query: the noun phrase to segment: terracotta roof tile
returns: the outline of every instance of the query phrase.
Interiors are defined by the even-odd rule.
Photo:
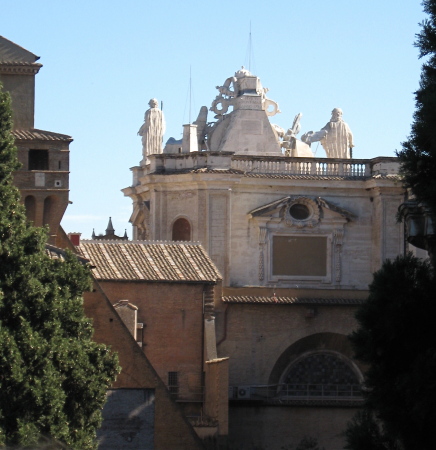
[[[66,252],[65,250],[49,244],[45,244],[45,253],[50,259],[63,261],[65,260]],[[79,261],[83,264],[88,264],[89,262],[87,259],[79,255],[75,255]]]
[[[256,304],[295,304],[318,305],[358,305],[362,304],[364,300],[356,298],[310,298],[288,297],[277,297],[273,296],[271,297],[253,296],[226,296],[222,298],[224,303],[233,303]]]
[[[222,278],[219,272],[205,251],[199,243],[164,241],[116,241],[82,240],[78,249],[81,255],[89,260],[94,267],[92,271],[97,280],[164,281],[181,282],[185,281],[194,282],[214,282]]]
[[[73,140],[71,136],[66,135],[37,129],[32,129],[28,130],[13,130],[12,133],[16,140],[39,140],[60,141],[65,141],[70,142]]]

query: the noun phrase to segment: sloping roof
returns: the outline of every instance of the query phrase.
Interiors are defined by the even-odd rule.
[[[28,63],[32,64],[39,59],[39,57],[0,35],[0,62],[15,63]]]
[[[215,282],[222,277],[202,246],[198,243],[186,242],[152,241],[104,241],[82,240],[78,249],[81,255],[89,260],[94,267],[92,271],[97,280],[142,281],[196,282]]]
[[[255,304],[292,304],[315,305],[358,305],[362,304],[364,300],[357,298],[310,298],[290,297],[270,296],[272,297],[258,296],[226,296],[222,298],[224,303]]]
[[[12,133],[16,140],[38,140],[59,141],[63,141],[70,142],[73,140],[71,136],[66,135],[44,130],[34,129],[28,130],[13,130]]]
[[[57,260],[64,261],[65,259],[66,254],[66,250],[46,243],[45,248],[45,252],[48,257],[53,260]],[[89,262],[86,258],[82,257],[79,255],[75,255],[79,262],[85,265],[89,263]]]

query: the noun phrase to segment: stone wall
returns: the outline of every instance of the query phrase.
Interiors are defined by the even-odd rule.
[[[346,337],[356,326],[354,315],[356,311],[356,306],[318,306],[314,308],[315,314],[307,314],[313,307],[298,305],[248,305],[228,304],[226,310],[217,314],[217,328],[218,356],[230,355],[229,372],[229,382],[230,386],[249,385],[268,385],[271,381],[271,375],[275,366],[282,354],[295,343],[312,336],[319,336],[319,339],[307,340],[305,345],[298,349],[299,354],[319,349],[332,350],[351,359],[352,353]],[[330,336],[337,336],[333,340]],[[277,382],[279,377],[272,381]]]
[[[372,278],[372,273],[380,267],[384,259],[394,257],[403,251],[403,225],[396,222],[395,216],[397,207],[403,200],[403,190],[400,183],[388,178],[352,178],[348,179],[296,177],[288,179],[279,175],[262,175],[250,177],[235,173],[199,173],[187,176],[183,174],[149,175],[147,199],[150,203],[150,216],[152,220],[149,238],[154,239],[170,240],[172,226],[179,217],[187,219],[192,227],[191,239],[200,241],[222,273],[225,286],[237,286],[258,285],[284,287],[298,286],[339,289],[366,289]],[[323,236],[328,239],[327,260],[328,278],[321,280],[293,277],[274,279],[271,272],[272,238],[277,234],[293,236]],[[311,227],[299,228],[276,220],[265,223],[266,231],[263,242],[259,242],[260,224],[249,215],[250,211],[288,196],[305,197],[314,201],[319,197],[350,213],[353,217],[345,219],[327,208],[321,208],[319,223]],[[263,268],[262,277],[259,268],[262,264]]]
[[[254,449],[271,450],[294,449],[304,437],[316,438],[320,448],[327,450],[338,450],[344,448],[344,440],[341,434],[356,411],[356,408],[345,408],[290,406],[251,406],[231,405],[229,412],[229,450],[250,450]]]

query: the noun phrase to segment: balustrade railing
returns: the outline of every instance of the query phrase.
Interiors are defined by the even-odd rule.
[[[134,167],[134,185],[138,184],[140,177],[150,173],[170,173],[185,170],[207,169],[212,170],[223,170],[234,169],[239,170],[247,174],[317,176],[350,178],[359,179],[376,175],[398,175],[398,163],[395,158],[385,157],[370,159],[341,159],[319,158],[285,157],[237,155],[227,152],[208,152],[195,152],[188,154],[162,154],[150,156],[151,164],[146,166]]]
[[[232,387],[229,388],[229,398],[240,400],[287,400],[316,399],[357,400],[362,398],[362,390],[360,385],[304,384],[282,384],[280,385],[259,385]]]
[[[247,173],[260,174],[300,175],[336,176],[351,177],[365,177],[370,175],[371,171],[369,162],[364,160],[323,160],[312,158],[304,158],[286,159],[278,160],[274,159],[266,160],[261,160],[250,158],[240,158],[232,159],[231,168],[243,171]]]

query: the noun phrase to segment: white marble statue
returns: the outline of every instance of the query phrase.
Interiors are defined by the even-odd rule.
[[[300,132],[301,128],[300,121],[303,113],[298,113],[295,117],[291,128],[288,129],[286,133],[284,133],[283,138],[281,145],[285,150],[285,156],[292,156],[292,150],[296,149],[296,135]]]
[[[144,118],[144,122],[138,132],[138,135],[142,136],[142,143],[143,159],[142,163],[146,163],[148,159],[148,155],[162,153],[162,141],[166,126],[164,115],[158,106],[158,102],[156,99],[152,99],[148,102],[150,107],[145,113]]]
[[[338,158],[347,159],[351,158],[351,149],[354,147],[353,142],[353,135],[348,125],[343,121],[342,117],[343,111],[339,108],[334,108],[332,112],[331,120],[318,132],[311,131],[303,135],[301,139],[309,145],[314,142],[320,141],[325,151],[328,158]]]

